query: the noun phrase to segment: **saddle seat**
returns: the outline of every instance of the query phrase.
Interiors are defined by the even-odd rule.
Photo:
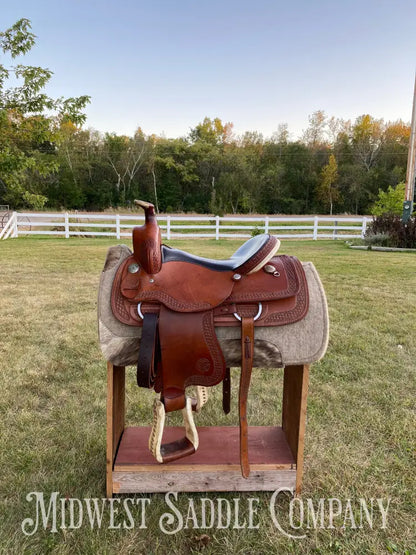
[[[145,226],[136,226],[133,230],[133,243],[134,257],[139,266],[149,275],[159,274],[165,262],[186,262],[210,270],[218,272],[236,272],[243,276],[257,271],[272,258],[279,248],[280,242],[277,238],[268,234],[261,234],[247,241],[227,260],[216,260],[199,257],[183,251],[162,245],[160,228],[157,223],[154,206],[150,203],[136,199],[136,204],[145,210]]]
[[[275,254],[279,248],[281,242],[267,234],[262,234],[254,237],[245,242],[229,259],[223,260],[210,259],[197,256],[187,252],[164,245],[162,245],[162,257],[163,263],[168,262],[185,262],[198,265],[208,269],[220,272],[233,271],[244,274],[249,274],[257,271],[258,267],[262,266],[268,262]]]

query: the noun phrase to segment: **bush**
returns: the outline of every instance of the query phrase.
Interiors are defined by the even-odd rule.
[[[264,231],[263,229],[259,229],[257,226],[253,228],[251,232],[251,236],[253,237],[264,233]]]
[[[385,233],[378,233],[376,234],[366,235],[364,239],[364,241],[365,245],[372,246],[377,246],[390,247],[392,246],[391,241],[391,237],[389,234]]]
[[[403,201],[405,197],[405,183],[400,183],[395,187],[389,186],[387,191],[383,191],[379,188],[378,198],[371,209],[371,215],[380,216],[386,213],[401,215],[403,208]]]
[[[387,242],[388,244],[383,246],[389,246],[397,248],[416,248],[416,218],[412,217],[405,223],[401,220],[400,216],[389,213],[374,217],[372,222],[368,226],[365,238],[366,244],[378,244],[375,242],[379,239]]]

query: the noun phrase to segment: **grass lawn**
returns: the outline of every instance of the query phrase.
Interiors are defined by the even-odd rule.
[[[134,529],[109,529],[109,510],[105,514],[103,528],[90,529],[87,519],[78,530],[60,529],[55,533],[40,528],[33,536],[24,536],[20,525],[25,518],[35,518],[35,505],[26,500],[27,493],[41,490],[47,497],[56,490],[65,498],[105,497],[106,367],[97,343],[96,300],[99,279],[107,248],[116,242],[112,239],[54,239],[37,237],[0,241],[0,290],[1,312],[0,339],[0,467],[0,553],[69,553],[144,553],[148,554],[227,553],[261,554],[266,553],[416,553],[416,486],[416,410],[416,256],[412,253],[390,253],[355,251],[336,241],[289,241],[282,243],[281,251],[315,263],[327,293],[331,323],[329,348],[325,359],[312,367],[306,433],[303,497],[317,506],[320,498],[338,498],[345,504],[351,499],[354,516],[359,519],[358,499],[390,498],[387,526],[382,530],[380,516],[376,510],[372,529],[364,519],[362,527],[352,528],[350,518],[343,529],[344,511],[329,529],[327,518],[322,529],[291,530],[296,534],[306,534],[305,539],[289,539],[274,525],[269,508],[271,493],[180,495],[177,503],[186,518],[190,496],[196,504],[202,497],[240,499],[242,521],[247,513],[247,499],[258,497],[257,529],[192,529],[192,520],[187,520],[189,527],[169,536],[161,532],[158,519],[168,509],[163,495],[150,496],[145,529],[140,529],[138,516]],[[280,424],[281,371],[255,370],[250,394],[249,423],[255,425]],[[151,418],[151,393],[137,388],[133,367],[127,374],[127,423],[148,426]],[[241,241],[179,240],[169,244],[206,256],[225,258],[240,245]],[[238,370],[233,371],[233,407],[230,416],[220,415],[218,387],[205,412],[196,418],[199,425],[219,423],[234,425],[237,421]],[[280,495],[275,507],[286,530],[290,496]]]

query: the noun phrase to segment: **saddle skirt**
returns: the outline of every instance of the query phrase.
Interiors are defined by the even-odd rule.
[[[180,313],[202,312],[213,309],[216,324],[223,326],[235,326],[238,319],[234,316],[255,316],[259,310],[259,302],[262,306],[261,311],[253,326],[279,326],[292,324],[304,318],[307,313],[309,305],[308,283],[301,263],[297,258],[285,255],[273,257],[263,270],[250,275],[240,276],[235,281],[234,272],[218,272],[205,268],[198,267],[186,262],[170,262],[162,264],[162,270],[156,275],[150,276],[136,267],[133,254],[125,259],[116,272],[111,294],[111,306],[114,316],[123,324],[142,327],[143,323],[143,313],[159,311],[161,306]]]

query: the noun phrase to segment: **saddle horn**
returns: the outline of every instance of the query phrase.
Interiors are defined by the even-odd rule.
[[[140,200],[135,200],[134,203],[144,209],[145,215],[145,224],[142,226],[136,226],[133,230],[133,245],[134,257],[142,269],[148,274],[157,274],[161,269],[162,262],[161,245],[161,233],[156,218],[154,204]]]

